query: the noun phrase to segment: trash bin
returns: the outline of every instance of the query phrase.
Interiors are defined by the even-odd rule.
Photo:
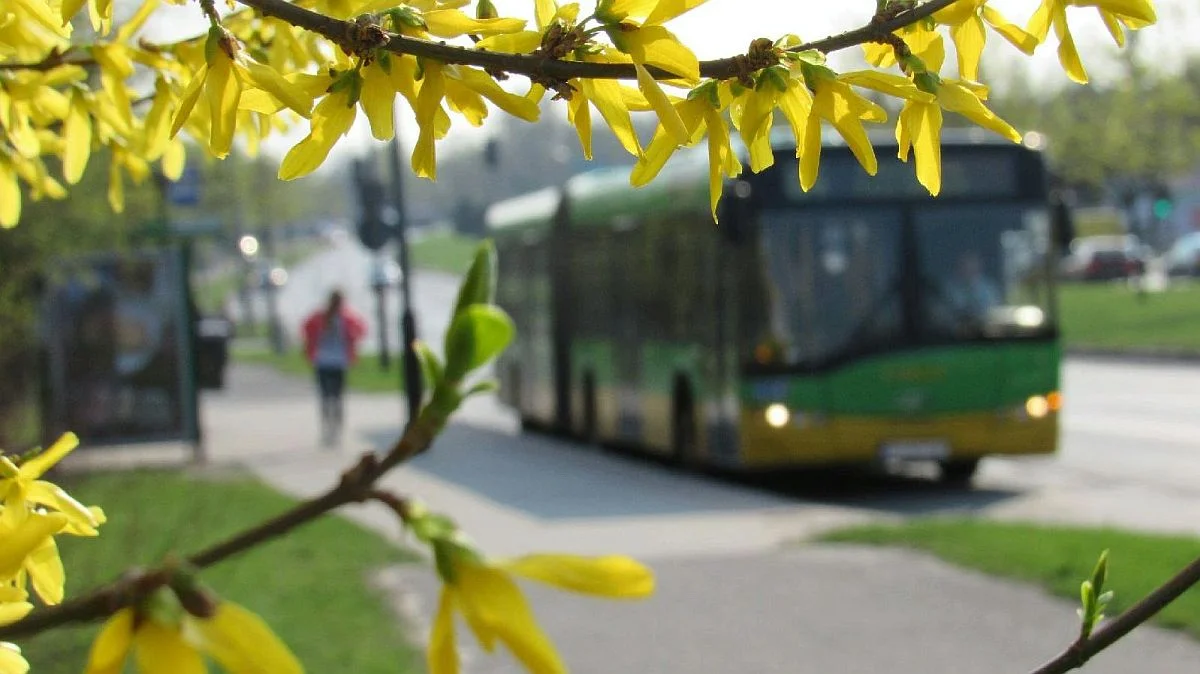
[[[228,344],[233,334],[233,324],[229,319],[218,317],[203,317],[197,322],[196,333],[196,367],[197,385],[199,389],[217,390],[224,388],[224,374],[228,358]]]

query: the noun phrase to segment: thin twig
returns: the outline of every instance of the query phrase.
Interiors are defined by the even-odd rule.
[[[1108,647],[1148,620],[1200,581],[1200,557],[1127,610],[1104,624],[1085,640],[1078,640],[1052,660],[1035,670],[1031,674],[1061,674],[1080,667],[1095,655]]]
[[[391,52],[426,57],[446,63],[469,65],[523,75],[562,80],[575,78],[594,79],[636,79],[636,72],[632,64],[580,62],[548,59],[543,55],[512,54],[484,51],[392,34],[385,48]],[[873,20],[860,28],[794,47],[791,51],[818,50],[827,53],[870,42],[882,33],[886,34],[912,24],[952,4],[955,0],[933,0],[882,21]],[[340,45],[351,33],[355,24],[327,16],[282,0],[237,0],[239,2],[298,27],[317,33]],[[737,56],[700,62],[700,76],[718,79],[728,79],[737,75]],[[678,75],[648,66],[649,73],[660,79],[677,79]]]
[[[208,567],[242,552],[274,539],[343,505],[372,498],[374,483],[388,471],[429,447],[438,430],[446,421],[428,409],[418,420],[407,427],[404,433],[381,460],[371,453],[364,454],[355,465],[345,471],[336,485],[320,496],[301,503],[281,514],[188,557],[187,562],[198,568]],[[110,615],[123,607],[131,605],[151,591],[168,582],[171,576],[163,567],[128,575],[64,603],[33,612],[21,621],[0,628],[0,641],[39,633],[64,624],[92,621]]]

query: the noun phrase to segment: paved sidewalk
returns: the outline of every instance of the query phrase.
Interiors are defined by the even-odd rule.
[[[535,611],[574,672],[604,674],[675,672],[706,674],[794,672],[999,674],[1024,671],[1053,655],[1072,638],[1076,619],[1072,602],[1054,599],[1037,590],[959,570],[920,554],[846,546],[798,545],[794,541],[832,527],[902,513],[904,508],[811,501],[650,467],[642,462],[518,433],[515,419],[489,399],[472,401],[431,452],[387,475],[383,488],[414,495],[456,518],[491,555],[511,555],[534,551],[632,554],[654,566],[660,590],[652,600],[630,603],[582,598],[531,586],[527,589]],[[233,366],[227,391],[206,396],[203,413],[212,464],[242,464],[277,488],[303,498],[324,491],[363,448],[383,448],[400,433],[403,401],[393,396],[350,395],[347,442],[342,450],[323,450],[317,446],[316,404],[311,385],[258,367]],[[1168,674],[1197,671],[1200,644],[1178,634],[1145,628],[1088,666],[1084,672]],[[425,630],[436,600],[437,580],[426,566],[386,570],[381,579],[398,606],[414,607],[417,631]],[[520,672],[505,655],[482,657],[467,631],[460,637],[468,674]],[[403,538],[393,515],[375,504],[348,508],[345,514],[397,542]],[[981,489],[975,512],[987,512],[1001,496]],[[112,452],[109,461],[132,461],[135,454]]]

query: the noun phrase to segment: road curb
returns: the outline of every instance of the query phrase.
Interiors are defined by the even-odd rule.
[[[1200,364],[1200,351],[1185,349],[1153,348],[1143,348],[1125,349],[1094,347],[1069,347],[1064,352],[1067,357],[1138,362],[1196,364]]]

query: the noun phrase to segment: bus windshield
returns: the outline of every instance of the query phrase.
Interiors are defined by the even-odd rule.
[[[1049,259],[1051,239],[1048,215],[1044,209],[1025,208],[1018,204],[936,204],[917,209],[915,218],[916,270],[921,286],[917,325],[921,337],[928,341],[965,338],[992,338],[1044,332],[1050,327],[1051,285]]]
[[[902,208],[885,206],[781,208],[764,211],[760,220],[759,251],[766,312],[760,335],[772,346],[773,360],[788,365],[817,365],[836,358],[916,344],[1001,338],[1042,333],[1050,327],[1049,224],[1047,212],[1010,203],[940,204],[927,202]]]

